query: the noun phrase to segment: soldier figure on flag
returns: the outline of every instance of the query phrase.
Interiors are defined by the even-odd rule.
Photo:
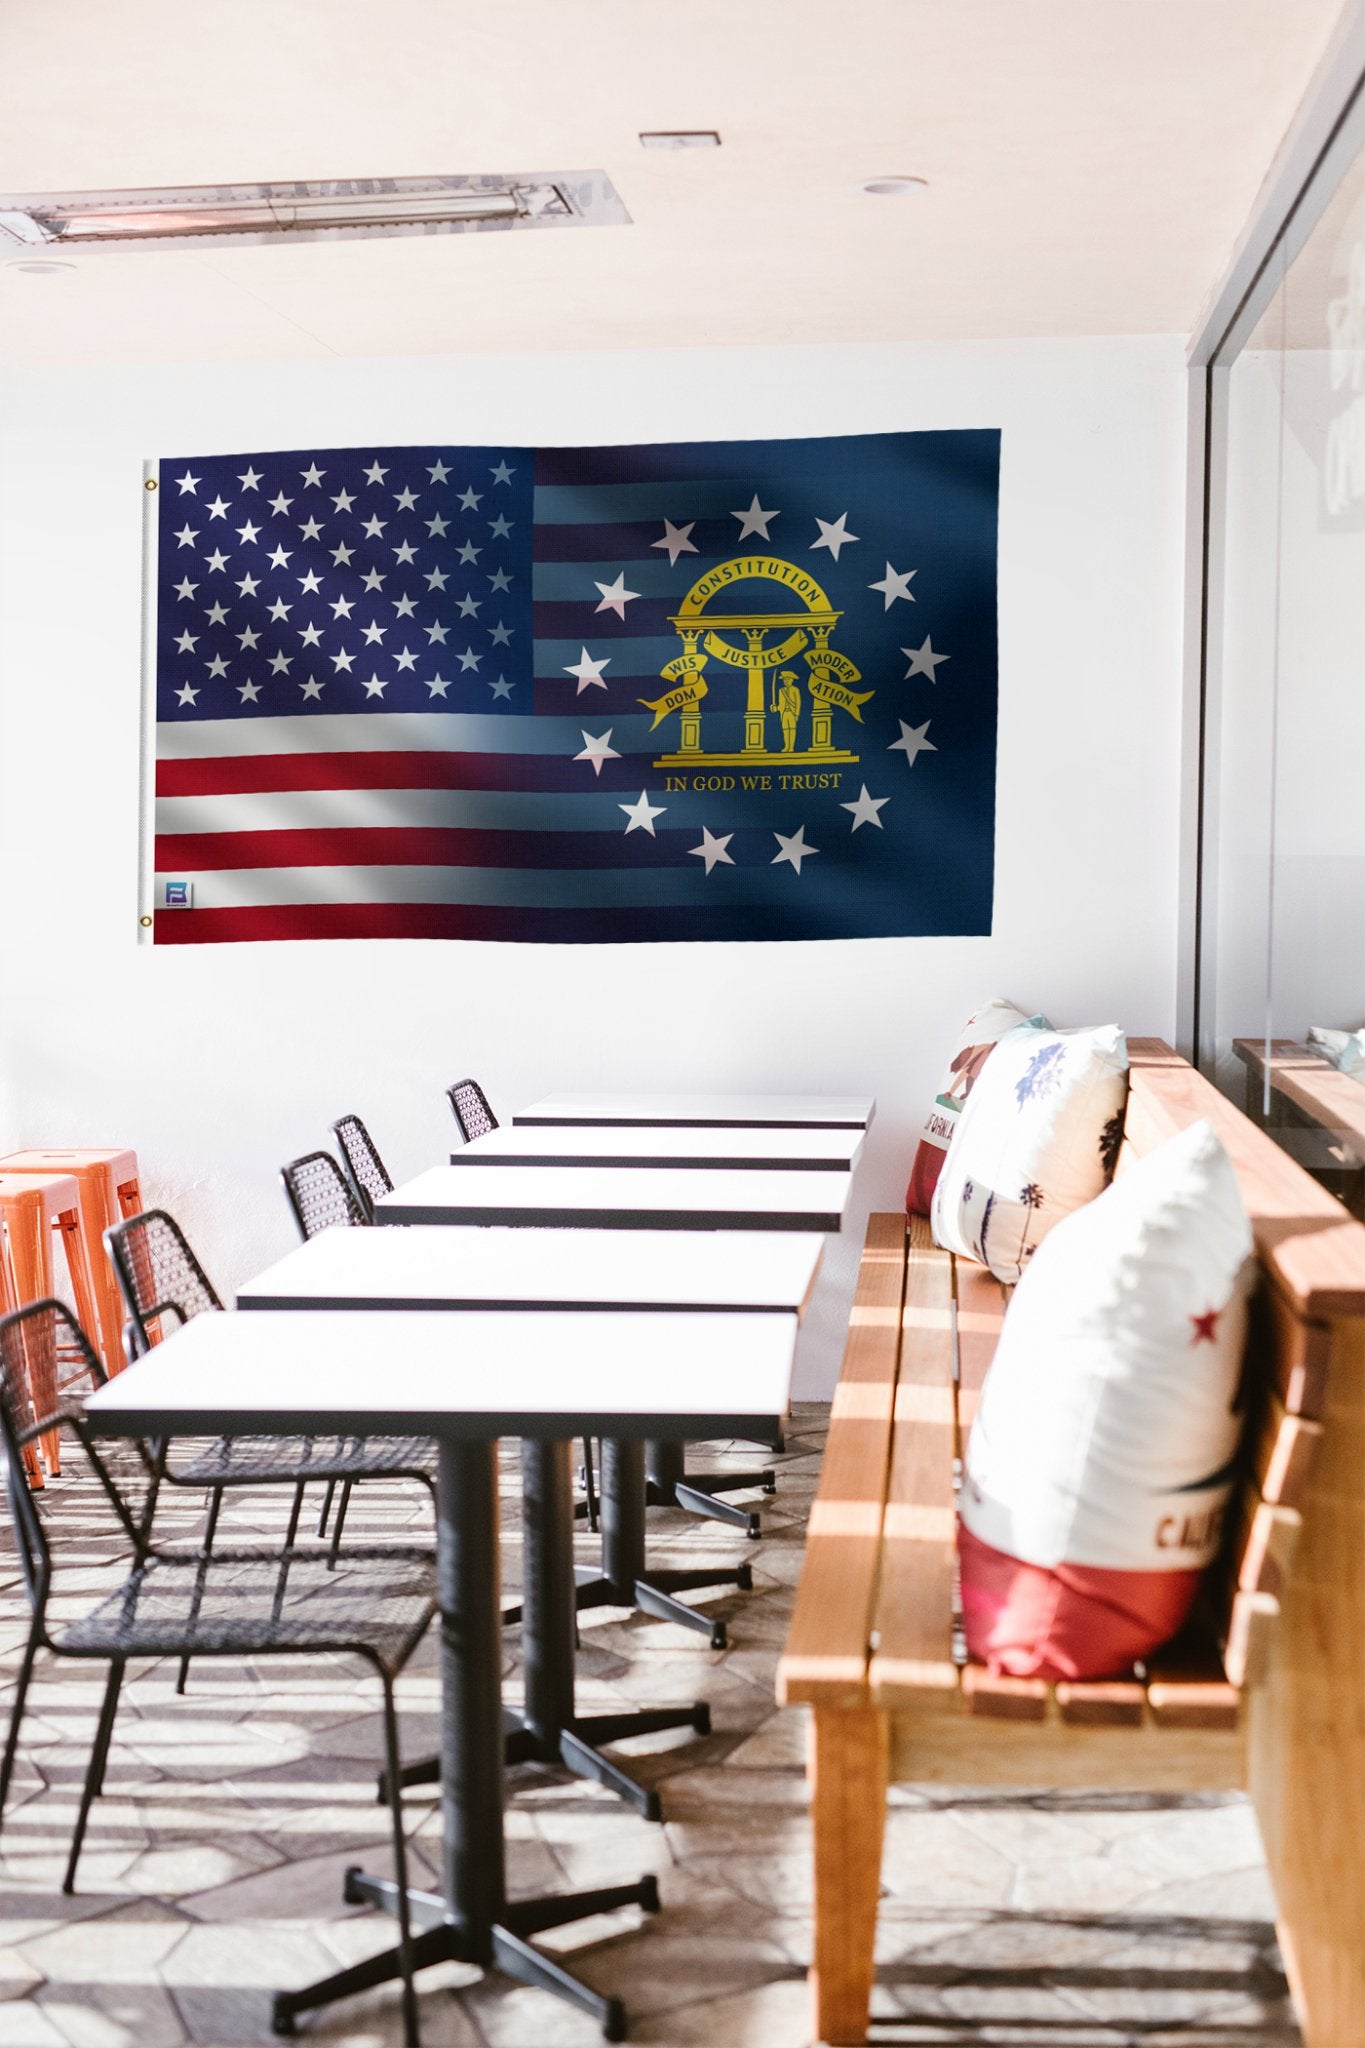
[[[797,675],[792,669],[782,669],[777,676],[774,702],[771,707],[779,713],[783,738],[782,751],[787,754],[795,753],[797,729],[801,705],[801,698]]]

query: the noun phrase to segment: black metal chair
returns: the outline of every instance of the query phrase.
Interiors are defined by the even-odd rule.
[[[467,1078],[452,1085],[445,1091],[464,1143],[499,1128],[499,1124],[480,1085],[472,1079]]]
[[[23,1706],[37,1652],[43,1646],[58,1656],[108,1661],[109,1672],[62,1887],[71,1893],[91,1805],[102,1789],[122,1679],[132,1658],[294,1656],[352,1652],[369,1661],[382,1685],[386,1779],[396,1785],[400,1776],[394,1686],[436,1612],[435,1554],[419,1548],[351,1550],[335,1572],[326,1550],[293,1546],[170,1551],[149,1542],[145,1514],[134,1509],[77,1410],[59,1417],[78,1437],[110,1514],[106,1533],[118,1541],[124,1576],[98,1603],[70,1616],[69,1601],[87,1588],[92,1531],[83,1524],[69,1592],[60,1584],[60,1558],[25,1480],[23,1443],[55,1418],[24,1417],[16,1398],[30,1333],[78,1340],[99,1376],[85,1335],[62,1304],[48,1299],[0,1319],[0,1424],[21,1567],[32,1616],[0,1777],[0,1815],[9,1788]],[[392,1801],[405,2041],[414,2048],[419,2040],[413,1975],[413,1944],[406,1903],[408,1858],[398,1799]],[[48,1615],[56,1591],[61,1620]]]
[[[170,1444],[159,1446],[160,1474],[170,1485],[208,1489],[211,1500],[202,1542],[205,1550],[212,1547],[226,1487],[294,1484],[296,1491],[285,1536],[286,1545],[294,1543],[306,1486],[315,1480],[328,1486],[317,1534],[325,1535],[333,1493],[339,1480],[344,1490],[332,1531],[332,1558],[339,1554],[350,1487],[357,1478],[414,1478],[434,1491],[435,1452],[425,1439],[389,1436],[358,1438],[322,1434],[297,1437],[239,1437],[196,1440],[176,1457]],[[110,1228],[103,1235],[128,1314],[127,1332],[131,1354],[141,1355],[160,1339],[168,1320],[180,1327],[202,1312],[221,1311],[224,1306],[178,1223],[165,1210],[150,1210]],[[184,1666],[176,1689],[184,1690]]]
[[[357,1227],[366,1225],[370,1220],[334,1157],[326,1151],[318,1150],[287,1163],[281,1170],[281,1179],[301,1236],[305,1240],[330,1227]]]
[[[355,1194],[366,1213],[367,1220],[373,1222],[373,1204],[383,1195],[392,1191],[394,1184],[362,1119],[356,1114],[347,1114],[333,1124],[332,1129],[339,1141]]]

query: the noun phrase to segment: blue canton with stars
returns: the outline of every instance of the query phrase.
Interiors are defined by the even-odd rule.
[[[533,454],[523,449],[452,450],[432,447],[162,461],[160,471],[157,715],[163,721],[386,710],[478,709],[482,712],[530,709],[525,678],[530,671]]]

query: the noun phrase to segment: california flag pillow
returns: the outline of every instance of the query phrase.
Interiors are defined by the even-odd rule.
[[[1177,1631],[1218,1548],[1243,1421],[1237,1407],[1253,1261],[1251,1232],[1231,1163],[1208,1122],[1202,1120],[1137,1163],[1105,1192],[1063,1221],[1040,1248],[1011,1300],[968,1447],[959,1509],[964,1620],[970,1655],[1012,1675],[1085,1678],[1118,1674]]]
[[[995,998],[985,1004],[969,1017],[953,1048],[953,1054],[923,1128],[912,1165],[906,1196],[906,1211],[928,1215],[941,1166],[967,1095],[999,1038],[1006,1032],[1026,1022],[1045,1027],[1046,1019],[1039,1015],[1029,1018],[1006,999]]]
[[[1002,1281],[1016,1282],[1040,1241],[1060,1219],[1101,1192],[1111,1176],[1121,1140],[1128,1085],[1127,1040],[1118,1025],[1059,1032],[1025,1023],[1002,1036],[986,1061],[965,1104],[939,1175],[930,1213],[934,1239],[944,1247],[984,1263]]]

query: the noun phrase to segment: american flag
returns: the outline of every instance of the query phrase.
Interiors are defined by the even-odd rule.
[[[994,780],[996,433],[975,432],[575,449],[404,447],[163,458],[157,466],[155,936],[158,943],[341,937],[452,937],[556,941],[825,937],[990,930]],[[711,570],[720,577],[709,597],[688,599]]]

